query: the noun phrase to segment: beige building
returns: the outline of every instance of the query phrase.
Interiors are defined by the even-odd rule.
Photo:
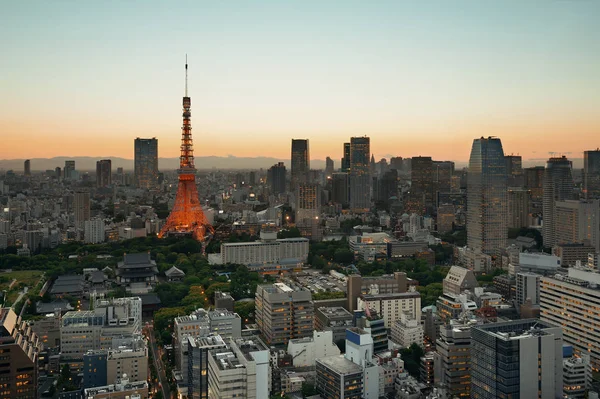
[[[421,324],[421,319],[414,319],[404,314],[399,317],[401,318],[393,323],[391,331],[391,340],[402,348],[406,348],[415,343],[422,347],[424,340],[424,330]]]
[[[33,330],[37,335],[42,343],[43,343],[45,348],[52,348],[60,346],[60,331],[61,321],[60,312],[48,314],[41,318],[30,323]]]
[[[109,350],[107,354],[107,381],[115,381],[125,373],[132,381],[146,381],[148,378],[148,352],[147,345],[144,344],[142,347],[135,349],[128,349],[126,348]]]
[[[584,201],[567,200],[555,202],[554,216],[556,221],[555,228],[555,238],[556,244],[568,243],[578,243],[585,242],[594,247],[596,251],[600,251],[600,201],[596,200],[592,201]]]
[[[443,293],[446,293],[458,295],[467,290],[473,292],[474,288],[479,286],[473,271],[460,266],[452,266],[443,281]]]
[[[111,349],[121,339],[141,334],[142,318],[142,308],[141,297],[128,297],[108,300],[100,299],[96,300],[94,310],[84,311],[69,311],[62,317],[60,334],[61,340],[61,356],[66,359],[73,360],[81,360],[86,352],[90,350]]]
[[[38,378],[38,354],[42,349],[42,345],[37,336],[29,326],[10,308],[0,308],[0,354],[2,354],[0,364],[0,398],[37,398]]]
[[[530,190],[519,188],[508,188],[508,228],[518,228],[530,226],[530,202],[531,194]]]
[[[256,308],[255,312],[257,325],[264,336],[268,345],[286,344],[291,339],[308,337],[312,336],[313,329],[314,309],[311,292],[297,287],[291,287],[282,283],[275,283],[271,285],[259,285],[256,290],[255,299]]]
[[[441,234],[447,233],[452,231],[455,220],[455,208],[453,204],[441,204],[438,206],[437,217],[437,231]]]
[[[598,332],[600,328],[600,288],[600,273],[571,267],[566,276],[558,275],[551,277],[540,277],[540,319],[562,327],[564,342],[572,345],[579,354],[586,354],[590,356],[592,366],[596,369],[600,368],[600,336]]]
[[[596,251],[594,247],[585,243],[564,243],[555,245],[552,250],[554,255],[560,259],[560,265],[563,267],[568,267],[577,265],[578,261],[583,265],[587,263],[590,255],[595,253]]]
[[[357,308],[360,310],[370,309],[375,311],[384,319],[386,328],[392,328],[395,321],[399,320],[404,313],[410,318],[421,320],[421,300],[420,293],[415,291],[408,291],[410,292],[385,294],[367,295],[360,296],[357,300]]]
[[[406,273],[396,271],[393,275],[377,277],[363,277],[359,275],[350,275],[347,279],[347,292],[348,304],[347,310],[351,312],[357,309],[357,298],[361,295],[374,293],[381,294],[401,293],[409,291],[409,286],[413,286],[416,282],[407,278]]]

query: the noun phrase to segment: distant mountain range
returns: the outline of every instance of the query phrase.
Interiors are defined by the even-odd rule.
[[[214,169],[266,169],[279,162],[284,162],[289,169],[291,160],[266,157],[242,157],[230,156],[224,157],[213,156],[195,157],[195,163],[198,170]],[[133,170],[133,160],[117,157],[71,157],[31,158],[31,171],[43,171],[59,167],[63,168],[66,160],[75,160],[77,171],[95,171],[97,161],[103,159],[111,159],[113,171],[122,166],[126,170]],[[8,160],[0,160],[0,171],[7,170],[22,171],[25,159],[12,159]],[[179,164],[179,158],[159,158],[159,169],[165,171],[178,169]],[[523,161],[523,166],[528,167],[539,165],[544,166],[546,159],[528,159]],[[312,159],[311,164],[311,169],[325,169],[325,161]],[[571,158],[575,169],[583,169],[583,158]],[[459,161],[455,163],[457,169],[466,167],[468,163]],[[340,160],[335,160],[336,167],[339,167]]]
[[[279,162],[284,162],[289,169],[290,160],[265,157],[240,157],[230,156],[226,157],[210,156],[205,157],[195,157],[195,164],[197,169],[258,169],[262,168],[266,169]],[[65,157],[43,158],[31,158],[31,171],[43,171],[56,168],[57,166],[63,168],[66,160],[74,160],[76,164],[76,169],[80,171],[96,171],[96,162],[103,159],[110,159],[112,162],[112,169],[115,170],[120,167],[130,171],[134,169],[134,160],[108,156],[106,157]],[[8,160],[0,160],[0,170],[7,170],[22,171],[25,159],[12,159]],[[179,158],[159,158],[159,170],[176,170],[179,166]],[[311,167],[315,169],[325,169],[325,160],[311,160]]]

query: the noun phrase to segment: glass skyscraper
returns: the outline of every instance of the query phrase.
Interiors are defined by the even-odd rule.
[[[593,199],[600,198],[600,149],[584,151],[584,191],[586,199]]]
[[[295,191],[298,184],[308,182],[308,180],[310,169],[310,164],[309,141],[306,139],[292,139],[291,152],[291,173],[292,191]]]
[[[507,398],[521,399],[562,397],[562,327],[535,319],[528,319],[482,325],[471,328],[471,398],[484,399]]]
[[[158,183],[158,140],[155,138],[149,139],[135,138],[134,155],[134,167],[135,185],[139,188],[152,189],[156,187]]]
[[[560,157],[553,157],[548,160],[544,174],[543,187],[543,223],[542,230],[544,245],[546,247],[552,247],[556,242],[555,209],[556,201],[561,201],[573,199],[574,185],[572,174],[572,163],[564,156]]]
[[[350,177],[349,181],[350,187],[350,208],[356,211],[362,211],[370,209],[371,203],[371,188],[370,159],[370,137],[352,137],[350,144]]]
[[[497,254],[507,246],[507,227],[508,217],[507,184],[506,166],[502,144],[499,138],[490,137],[486,138],[482,137],[474,140],[470,156],[467,180],[467,246],[476,252],[480,252],[491,255]]]
[[[267,176],[267,182],[271,189],[271,194],[277,195],[286,192],[286,168],[283,162],[279,162],[268,169]]]

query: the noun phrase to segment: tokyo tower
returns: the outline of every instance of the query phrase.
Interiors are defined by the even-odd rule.
[[[185,82],[185,95],[183,98],[183,119],[180,160],[180,166],[178,170],[179,179],[178,188],[174,205],[172,210],[158,236],[160,238],[170,235],[190,235],[195,239],[199,241],[207,241],[215,231],[206,218],[201,206],[195,181],[195,175],[196,169],[194,165],[193,147],[191,127],[191,99],[188,95],[187,73],[188,67],[186,55],[186,60],[185,69],[186,73]]]

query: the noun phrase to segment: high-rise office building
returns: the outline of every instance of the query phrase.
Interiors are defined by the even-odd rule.
[[[318,358],[316,362],[316,388],[323,399],[359,399],[363,398],[364,382],[364,372],[362,367],[344,357],[334,356],[323,358]]]
[[[202,337],[188,336],[186,338],[188,342],[188,366],[187,370],[180,370],[184,373],[187,373],[188,388],[188,399],[208,399],[208,359],[210,351],[219,349],[226,353],[226,343],[220,335],[211,334],[211,335]]]
[[[396,169],[392,169],[387,171],[381,175],[376,180],[376,186],[374,189],[375,199],[386,203],[389,202],[390,198],[398,195],[398,173]]]
[[[541,201],[543,196],[543,185],[545,170],[544,166],[535,166],[537,167],[526,168],[524,169],[525,187],[531,191],[532,201]]]
[[[96,166],[96,186],[100,188],[101,187],[108,187],[112,185],[112,171],[111,164],[112,164],[110,159],[103,160],[97,161]]]
[[[475,323],[468,321],[451,320],[450,324],[440,326],[440,332],[435,344],[436,351],[434,355],[434,380],[436,385],[444,387],[447,391],[449,397],[468,397],[469,395],[471,386],[470,381],[471,358],[470,354],[471,340],[471,330]]]
[[[84,229],[84,222],[90,220],[90,192],[76,192],[74,195],[74,202],[75,226],[79,229]]]
[[[155,138],[148,139],[140,138],[136,138],[134,144],[134,175],[136,188],[155,189],[158,183],[158,140]]]
[[[332,176],[332,202],[338,204],[349,204],[349,177],[348,173],[344,172],[334,173]]]
[[[508,198],[508,228],[517,228],[528,227],[530,224],[530,198],[531,194],[530,190],[519,188],[509,188],[507,196]]]
[[[292,191],[296,190],[296,186],[300,183],[309,182],[310,164],[309,141],[308,139],[292,139],[291,152],[291,173]]]
[[[256,290],[255,298],[256,306],[256,322],[268,345],[286,344],[290,339],[308,337],[312,336],[313,328],[314,310],[311,291],[296,289],[282,283],[275,283],[271,285],[259,285]]]
[[[106,240],[105,233],[105,225],[103,220],[99,218],[96,218],[92,220],[88,220],[84,221],[84,239],[85,243],[89,243],[93,244],[102,243]]]
[[[567,200],[565,201],[556,201],[554,209],[555,229],[554,239],[556,244],[587,243],[595,247],[596,251],[600,251],[600,200],[579,201],[575,200]]]
[[[0,308],[0,351],[2,358],[0,365],[1,385],[0,398],[37,398],[38,382],[38,357],[43,345],[31,328],[10,308]]]
[[[571,169],[573,163],[564,156],[561,157],[553,157],[548,160],[544,174],[543,193],[543,223],[542,230],[544,246],[551,247],[556,243],[555,205],[557,201],[573,199],[574,185]]]
[[[592,369],[590,366],[590,359],[588,355],[584,355],[580,358],[575,356],[563,359],[563,398],[574,399],[584,399],[587,397],[586,393],[591,386],[592,382]]]
[[[527,272],[521,272],[516,274],[516,296],[517,306],[521,306],[529,299],[532,305],[539,305],[540,301],[540,280],[541,276],[539,274]]]
[[[428,214],[432,209],[434,196],[433,177],[433,162],[431,157],[425,157],[419,156],[417,157],[413,157],[411,162],[412,166],[411,173],[411,184],[408,209],[411,213],[416,213],[420,215]]]
[[[63,176],[65,180],[71,180],[75,178],[75,161],[73,160],[67,160],[66,159],[65,164],[63,171],[64,176]]]
[[[496,254],[507,247],[507,229],[508,209],[505,160],[501,140],[497,138],[490,137],[486,138],[482,137],[473,141],[469,163],[467,191],[467,241],[468,247],[476,252],[480,252],[491,255]]]
[[[434,200],[437,192],[450,192],[452,189],[452,179],[454,174],[455,166],[454,162],[450,161],[433,161],[433,186]]]
[[[448,204],[444,203],[438,205],[437,210],[437,229],[438,233],[443,234],[449,232],[453,230],[454,223],[456,219],[456,210],[454,204]]]
[[[267,182],[271,189],[271,193],[275,195],[281,194],[286,191],[286,170],[285,166],[283,162],[279,162],[268,169],[267,176]]]
[[[562,331],[560,327],[535,319],[528,319],[488,324],[471,328],[472,341],[471,350],[471,397],[482,399],[509,398],[525,398],[552,399],[562,396],[562,362],[563,348]]]
[[[320,185],[316,183],[300,183],[297,185],[296,196],[296,223],[305,223],[309,220],[309,223],[318,218],[320,211],[320,204],[321,192]]]
[[[584,151],[584,194],[586,199],[593,199],[600,198],[600,149],[597,148],[596,150]]]
[[[235,398],[256,399],[270,398],[270,386],[269,381],[271,373],[269,361],[269,348],[259,339],[255,337],[250,340],[238,339],[229,341],[229,350],[218,349],[210,350],[208,360],[208,399],[214,399]]]
[[[24,161],[24,175],[26,176],[30,176],[31,174],[31,162],[29,159]]]
[[[403,170],[403,158],[401,157],[391,157],[390,160],[390,169],[394,169],[400,172],[401,171]]]
[[[507,179],[507,183],[509,187],[521,187],[525,184],[524,180],[522,164],[522,157],[518,155],[506,155],[505,158],[506,169]]]
[[[371,208],[371,189],[370,158],[370,141],[369,137],[352,137],[350,144],[350,170],[349,175],[350,197],[350,207],[355,211],[365,211]]]
[[[343,156],[341,160],[341,172],[349,172],[350,168],[350,161],[351,147],[350,143],[344,143],[343,148]]]
[[[331,176],[333,174],[334,170],[334,161],[328,156],[326,159],[326,165],[325,172],[327,176]]]

